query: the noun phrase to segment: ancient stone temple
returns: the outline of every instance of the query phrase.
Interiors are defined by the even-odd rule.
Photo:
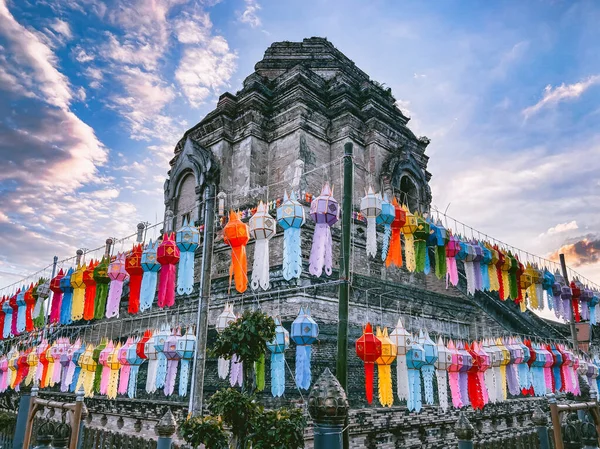
[[[237,93],[222,93],[215,110],[186,132],[176,146],[165,188],[165,205],[174,215],[172,226],[175,230],[186,218],[203,224],[202,207],[206,185],[213,184],[223,210],[253,208],[260,201],[273,201],[292,190],[300,192],[303,203],[308,206],[304,193],[317,195],[325,182],[330,183],[341,201],[341,160],[345,143],[350,142],[354,145],[355,179],[354,204],[356,208],[367,187],[371,186],[407,204],[411,210],[428,213],[432,198],[428,182],[432,175],[427,171],[429,138],[415,136],[408,127],[409,118],[401,112],[391,91],[371,78],[324,38],[311,38],[298,42],[279,42],[271,44]],[[467,295],[462,282],[457,289],[434,277],[411,273],[404,269],[386,268],[379,257],[368,257],[365,248],[365,224],[355,219],[353,226],[351,260],[352,282],[350,309],[350,338],[349,395],[351,406],[351,435],[353,447],[423,447],[426,440],[434,447],[448,447],[440,442],[453,438],[447,427],[457,419],[451,412],[438,419],[436,408],[406,420],[406,409],[399,406],[388,411],[372,408],[365,409],[362,363],[354,354],[354,343],[367,319],[374,323],[393,327],[399,315],[403,317],[407,328],[414,332],[423,327],[436,334],[456,338],[474,339],[483,335],[505,335],[512,332],[560,337],[562,331],[529,312],[521,313],[516,305],[479,292],[474,298]],[[222,226],[217,226],[211,276],[212,286],[209,321],[211,327],[226,303],[233,303],[236,310],[255,306],[280,317],[287,328],[296,316],[301,305],[308,305],[321,330],[313,361],[313,377],[328,367],[334,370],[337,332],[337,286],[331,282],[337,279],[340,230],[334,226],[334,271],[331,277],[314,278],[307,269],[313,226],[309,219],[302,233],[304,270],[299,281],[286,282],[281,275],[282,230],[271,241],[271,290],[242,294],[228,293],[230,248],[222,242]],[[273,399],[266,391],[262,400],[279,405],[303,400],[288,372],[284,399]],[[204,391],[208,394],[227,384],[217,377],[216,360],[209,360],[206,368]],[[525,413],[527,403],[516,399],[506,415]],[[288,351],[287,360],[293,371],[294,362],[293,351]],[[248,259],[252,261],[254,245],[248,244]],[[212,326],[207,340],[214,338]]]

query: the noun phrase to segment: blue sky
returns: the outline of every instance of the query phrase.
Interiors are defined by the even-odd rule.
[[[400,107],[412,118],[409,125],[416,134],[428,136],[434,203],[453,216],[497,238],[540,255],[548,255],[564,245],[570,262],[583,274],[600,283],[600,133],[600,4],[593,1],[460,1],[428,2],[409,1],[183,0],[0,0],[0,236],[0,287],[51,262],[52,256],[71,256],[78,247],[98,247],[106,237],[131,234],[139,220],[154,222],[162,215],[162,187],[175,144],[184,131],[213,109],[220,92],[237,90],[271,42],[323,35],[373,78],[391,87]]]

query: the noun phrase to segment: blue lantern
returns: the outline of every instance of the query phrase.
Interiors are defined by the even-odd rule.
[[[180,258],[178,267],[177,292],[181,295],[186,294],[188,295],[192,293],[194,281],[194,272],[195,250],[198,249],[200,236],[197,228],[191,225],[189,220],[184,220],[182,227],[176,232],[176,242],[177,246],[180,250]]]
[[[178,336],[177,347],[177,352],[181,361],[181,365],[179,385],[179,395],[183,397],[187,395],[190,371],[190,366],[195,354],[197,340],[195,336],[189,327],[184,336]]]
[[[285,191],[283,201],[277,211],[277,220],[279,225],[284,229],[283,264],[282,272],[284,279],[289,281],[293,278],[300,278],[302,270],[301,237],[301,228],[305,222],[305,212],[304,208],[297,200],[295,192],[293,190],[289,198]]]
[[[163,327],[159,332],[155,333],[152,339],[152,344],[156,352],[156,358],[157,362],[155,388],[157,389],[164,388],[165,386],[167,374],[167,357],[165,353],[165,344],[169,335],[169,331]]]
[[[145,311],[151,307],[155,297],[157,284],[158,275],[157,274],[161,267],[161,266],[157,259],[157,253],[159,242],[152,243],[151,239],[148,245],[142,254],[141,265],[144,272],[143,275],[140,293],[140,311]]]
[[[140,340],[135,340],[127,349],[127,354],[126,356],[127,362],[130,366],[130,372],[127,391],[128,397],[132,399],[136,397],[137,387],[139,368],[143,363],[145,359],[140,357],[137,352],[137,344]]]
[[[382,244],[382,260],[386,261],[389,248],[392,231],[391,230],[391,225],[395,218],[395,208],[393,204],[388,200],[387,194],[384,194],[381,204],[381,213],[377,216],[376,221],[377,224],[384,224],[384,232]]]
[[[60,308],[60,324],[66,325],[72,323],[71,313],[73,292],[74,290],[71,284],[71,277],[74,271],[73,267],[69,269],[65,275],[60,281],[60,287],[63,292],[63,297]]]
[[[25,295],[27,288],[24,284],[16,296],[17,312],[16,328],[18,335],[24,332],[26,328],[26,308]]]
[[[282,396],[285,390],[285,359],[284,352],[289,346],[289,333],[282,325],[279,318],[275,318],[276,327],[274,340],[268,343],[267,346],[271,353],[271,389],[273,397],[278,397]]]
[[[310,315],[310,309],[301,307],[298,315],[292,324],[291,329],[291,339],[297,344],[296,353],[296,358],[295,379],[298,387],[307,390],[310,388],[311,380],[311,345],[315,343],[319,333],[319,329],[318,325]]]
[[[76,392],[77,385],[80,384],[79,379],[81,372],[81,368],[80,359],[86,349],[86,344],[82,343],[80,347],[74,351],[72,358],[72,363],[75,367],[74,373],[73,375],[73,379],[70,385],[70,392]]]
[[[424,380],[425,398],[427,404],[432,405],[434,404],[434,394],[433,379],[435,372],[435,364],[438,358],[438,349],[436,345],[432,340],[426,330],[420,330],[418,343],[423,347],[424,351],[425,363],[421,368],[421,372]]]
[[[425,363],[425,350],[412,335],[406,339],[407,348],[406,357],[406,362],[408,370],[409,392],[407,403],[408,410],[419,412],[422,407],[422,402],[421,398],[422,392],[420,370]]]

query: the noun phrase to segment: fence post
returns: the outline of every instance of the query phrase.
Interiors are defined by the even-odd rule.
[[[541,449],[550,449],[550,445],[547,425],[548,423],[548,418],[538,405],[536,406],[534,411],[532,415],[532,421],[536,427],[537,432]]]
[[[465,412],[461,411],[459,414],[459,418],[455,427],[455,433],[458,439],[458,449],[473,449],[474,445],[473,444],[474,428],[469,421],[466,416]]]
[[[24,440],[31,403],[31,386],[27,386],[21,385],[21,393],[14,436],[13,441],[13,449],[22,449],[23,447]]]
[[[327,368],[315,383],[312,388],[308,400],[308,407],[309,413],[313,420],[314,444],[314,449],[342,449],[343,445],[343,438],[342,436],[348,412],[349,406],[346,394],[340,383]]]
[[[172,445],[173,436],[175,433],[177,428],[175,419],[170,408],[168,408],[166,412],[156,426],[156,430],[159,436],[158,440],[157,449],[171,449]]]

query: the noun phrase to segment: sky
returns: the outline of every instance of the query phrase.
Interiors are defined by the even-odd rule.
[[[158,222],[163,214],[163,185],[175,145],[184,132],[215,107],[219,94],[237,91],[271,42],[324,36],[375,80],[391,88],[416,135],[432,139],[427,151],[434,205],[494,238],[547,258],[563,251],[571,268],[600,284],[600,27],[600,2],[545,0],[484,2],[463,0],[436,2],[384,0],[0,0],[0,288],[51,263],[53,256],[72,256],[78,247],[96,248],[109,236],[121,237],[133,233],[138,221]]]

